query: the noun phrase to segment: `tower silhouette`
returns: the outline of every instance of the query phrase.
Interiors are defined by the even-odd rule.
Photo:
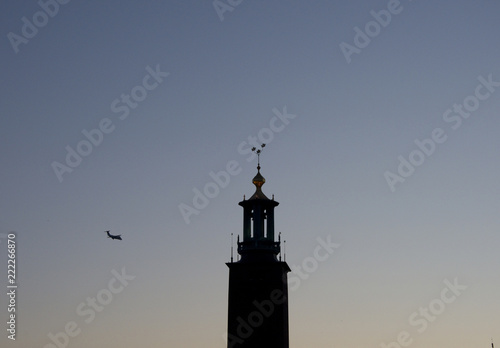
[[[274,200],[274,196],[270,200],[262,191],[262,186],[266,181],[260,173],[260,159],[259,157],[258,171],[253,181],[257,191],[247,200],[245,199],[238,204],[243,207],[243,241],[240,242],[238,234],[237,251],[241,257],[239,261],[226,264],[229,268],[228,315],[228,333],[227,348],[289,348],[287,273],[291,271],[286,262],[277,259],[280,249],[280,237],[275,242],[274,217],[274,209],[279,203]],[[257,150],[258,156],[261,150]]]

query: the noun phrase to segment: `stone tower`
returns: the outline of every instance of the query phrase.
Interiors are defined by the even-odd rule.
[[[260,173],[260,161],[257,174],[252,180],[257,190],[249,199],[245,199],[238,204],[243,207],[243,241],[238,237],[237,250],[240,256],[240,261],[227,263],[229,270],[228,315],[228,348],[289,348],[287,274],[290,270],[289,265],[276,256],[280,253],[280,237],[276,242],[274,224],[274,208],[280,204],[273,199],[269,199],[262,191],[262,187],[265,182],[264,178]]]

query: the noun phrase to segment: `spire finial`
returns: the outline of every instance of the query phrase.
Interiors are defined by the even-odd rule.
[[[257,191],[260,191],[260,189],[265,182],[265,178],[260,174],[260,154],[265,146],[267,145],[263,143],[260,149],[258,149],[255,147],[252,148],[252,151],[257,154],[258,158],[258,167],[257,165],[258,172],[252,181],[255,186],[257,187]]]
[[[233,233],[231,233],[231,263],[233,263]]]
[[[258,160],[257,173],[252,180],[252,183],[256,186],[256,190],[249,200],[260,199],[269,200],[262,191],[262,187],[263,185],[266,181],[265,179],[260,172],[261,167],[260,166],[260,155],[266,145],[266,144],[262,143],[260,146],[260,150],[255,147],[254,147],[250,150],[253,152],[258,155]]]
[[[264,143],[262,143],[260,147],[262,148],[258,149],[255,147],[251,148],[252,152],[256,153],[258,157],[258,164],[257,168],[259,172],[260,168],[260,154],[263,150],[263,148],[267,145]]]
[[[279,232],[278,237],[278,245],[282,244],[281,243],[281,232]],[[282,255],[281,250],[279,256],[279,261],[281,261],[282,257]]]

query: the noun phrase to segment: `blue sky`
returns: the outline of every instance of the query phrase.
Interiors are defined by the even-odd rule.
[[[0,6],[1,49],[0,158],[0,262],[0,317],[7,321],[7,263],[6,234],[14,230],[17,237],[17,343],[8,339],[6,329],[0,336],[1,346],[52,347],[51,335],[61,340],[67,325],[69,347],[225,347],[228,271],[224,263],[230,260],[231,233],[242,234],[242,209],[237,203],[255,190],[251,183],[257,164],[246,151],[255,137],[268,143],[261,157],[262,174],[267,181],[262,190],[281,204],[276,208],[276,230],[283,232],[289,266],[311,269],[303,276],[289,274],[295,281],[290,297],[290,347],[380,347],[398,340],[410,347],[468,348],[488,346],[498,332],[499,256],[499,176],[500,49],[497,43],[499,3],[494,1],[349,1],[337,2],[273,1],[232,1],[231,9],[219,14],[211,1],[176,1],[154,2],[121,1],[57,3],[52,1],[3,2]],[[334,252],[311,268],[319,237],[339,245]],[[106,240],[104,230],[123,235],[123,242]],[[196,190],[213,196],[195,207]],[[179,207],[191,207],[196,213],[183,215]],[[434,319],[424,319],[421,310],[429,310]],[[357,53],[345,54],[341,48],[350,46]],[[95,308],[87,299],[99,298]],[[227,180],[217,185],[214,175]]]

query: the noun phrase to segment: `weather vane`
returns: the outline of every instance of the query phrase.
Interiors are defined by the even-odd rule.
[[[263,149],[266,145],[264,142],[262,145],[261,143],[260,149],[258,149],[255,147],[252,148],[251,151],[257,154],[258,158],[258,165],[257,169],[261,170],[260,169],[260,154],[263,150]]]

